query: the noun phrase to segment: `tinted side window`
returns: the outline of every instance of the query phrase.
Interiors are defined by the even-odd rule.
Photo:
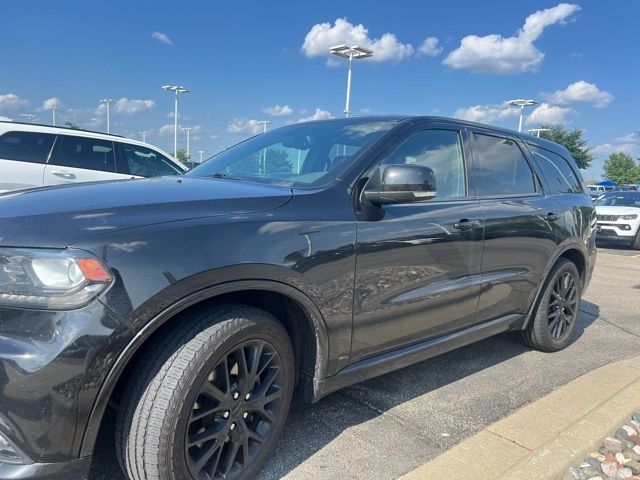
[[[510,139],[475,133],[474,149],[476,161],[476,170],[471,178],[480,196],[517,195],[522,194],[535,193],[535,182],[533,173],[518,145]]]
[[[32,163],[45,163],[50,151],[56,135],[51,134],[32,132],[8,132],[0,137],[0,159],[20,161]]]
[[[465,168],[459,131],[449,130],[426,130],[416,133],[407,139],[384,160],[382,164],[416,164],[428,166],[434,171],[436,180],[437,194],[436,199],[458,198],[466,196]]]
[[[56,165],[94,170],[110,172],[115,172],[115,161],[113,143],[109,141],[104,140],[72,136],[60,135],[50,163]]]
[[[175,175],[182,172],[171,161],[159,153],[145,147],[129,144],[120,143],[123,159],[118,164],[118,169],[119,173],[148,177],[168,175]]]
[[[547,150],[536,147],[531,145],[530,147],[536,160],[548,181],[553,191],[563,193],[582,193],[583,189],[579,178],[569,163],[561,156]]]

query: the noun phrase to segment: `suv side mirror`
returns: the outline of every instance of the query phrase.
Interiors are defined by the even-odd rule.
[[[433,170],[427,166],[411,164],[403,164],[401,165],[386,165],[378,168],[367,183],[364,189],[363,195],[371,204],[378,205],[419,202],[434,198],[437,193],[435,176]]]

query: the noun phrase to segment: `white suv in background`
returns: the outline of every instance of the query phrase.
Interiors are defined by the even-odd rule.
[[[640,250],[640,191],[615,191],[613,192],[608,192],[599,197],[594,203],[597,215],[597,238],[600,240],[616,240],[631,244],[634,249]]]
[[[115,135],[106,134],[74,129],[13,122],[0,121],[0,193],[22,189],[52,185],[119,179],[129,179],[179,174],[185,172],[187,168],[164,152],[147,144]]]

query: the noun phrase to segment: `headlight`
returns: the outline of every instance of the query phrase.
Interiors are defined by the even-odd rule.
[[[0,248],[0,305],[22,308],[30,308],[60,310],[74,309],[87,305],[110,286],[113,278],[109,271],[98,259],[87,252],[76,250],[63,250]]]
[[[639,216],[636,214],[633,214],[629,215],[622,215],[620,218],[624,220],[633,220],[637,218]]]

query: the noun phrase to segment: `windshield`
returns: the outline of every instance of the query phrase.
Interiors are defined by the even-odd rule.
[[[606,193],[594,201],[594,205],[599,206],[616,206],[635,207],[640,208],[640,192],[617,192],[615,193]]]
[[[292,186],[315,186],[324,184],[336,178],[362,150],[395,126],[396,121],[377,121],[369,119],[343,119],[323,122],[305,123],[284,127],[253,137],[218,154],[185,175],[192,176],[207,176],[285,184]]]

